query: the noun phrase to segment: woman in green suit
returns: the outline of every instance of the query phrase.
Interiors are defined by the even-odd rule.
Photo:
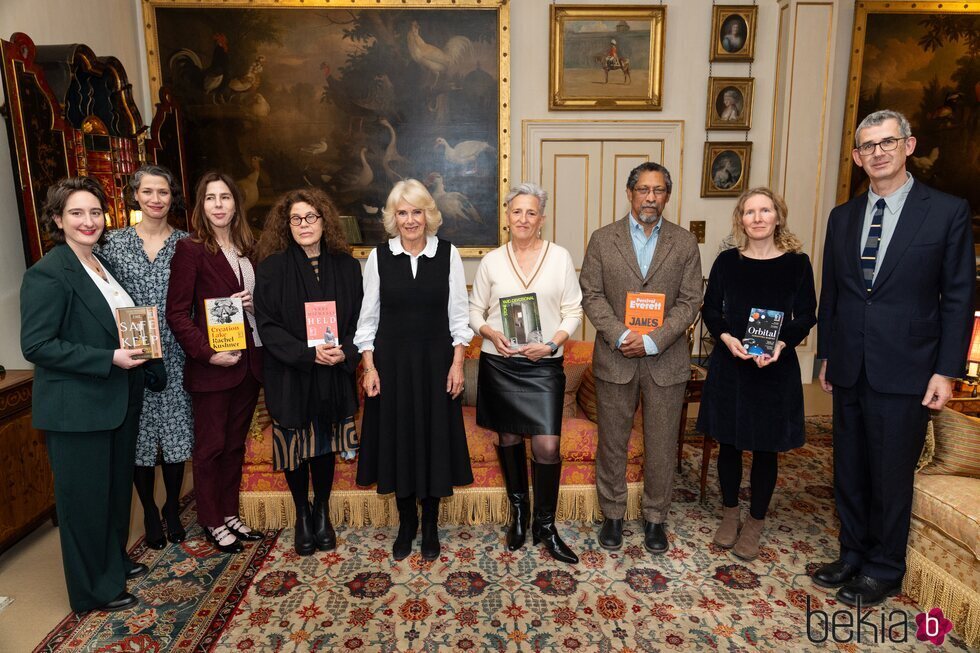
[[[134,304],[105,262],[94,253],[92,247],[103,240],[108,202],[100,184],[89,177],[63,179],[49,188],[41,225],[55,246],[25,273],[21,289],[21,344],[24,357],[35,365],[33,400],[33,426],[45,432],[54,481],[64,566],[70,604],[75,612],[130,609],[139,603],[126,589],[126,581],[146,573],[147,568],[130,560],[126,554],[136,442],[144,386],[161,391],[167,382],[163,364],[138,359],[141,349],[120,349],[114,310]]]

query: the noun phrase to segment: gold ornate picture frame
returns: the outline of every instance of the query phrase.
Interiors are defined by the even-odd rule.
[[[712,36],[710,48],[710,61],[750,62],[754,60],[754,52],[758,7],[754,5],[714,5],[712,15]]]
[[[587,5],[551,5],[550,10],[549,110],[662,110],[663,72],[666,6]]]
[[[736,197],[748,188],[752,142],[706,142],[704,148],[701,193],[701,197]]]
[[[746,131],[750,129],[753,103],[754,87],[754,78],[748,77],[709,77],[708,84],[706,115],[706,130],[737,130]]]
[[[257,231],[274,199],[292,188],[310,186],[324,190],[336,204],[356,256],[366,257],[374,246],[386,241],[381,209],[395,182],[414,177],[427,185],[444,217],[439,235],[454,242],[464,257],[480,257],[504,242],[506,218],[501,202],[510,183],[510,58],[509,0],[324,0],[314,4],[298,0],[142,0],[151,91],[167,85],[185,111],[189,175],[192,181],[212,167],[229,172],[243,190],[246,216]]]

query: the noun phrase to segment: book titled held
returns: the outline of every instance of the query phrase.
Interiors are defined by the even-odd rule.
[[[742,343],[748,354],[756,356],[761,355],[773,355],[785,314],[781,311],[752,308],[749,315],[745,336]]]
[[[527,293],[520,295],[500,298],[499,302],[504,335],[512,346],[522,346],[532,343],[544,343],[536,294],[537,293]]]
[[[157,307],[153,306],[140,306],[116,309],[116,316],[120,347],[124,349],[143,349],[143,353],[133,357],[137,359],[157,359],[163,356]]]
[[[325,344],[332,345],[339,345],[336,305],[336,301],[323,301],[319,302],[305,302],[307,341],[309,347]]]
[[[244,311],[241,298],[234,297],[204,299],[209,344],[215,352],[242,350],[246,349],[246,337],[244,317]]]
[[[626,327],[631,331],[640,335],[647,334],[654,329],[663,326],[665,295],[661,293],[628,292],[626,300],[625,321]]]

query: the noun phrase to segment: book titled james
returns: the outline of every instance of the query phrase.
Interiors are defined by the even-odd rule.
[[[750,355],[773,355],[779,336],[784,316],[782,311],[752,308],[748,320],[745,336],[741,342]]]
[[[204,299],[209,344],[216,352],[242,350],[246,348],[246,339],[244,315],[244,311],[241,298],[234,297]]]
[[[665,295],[661,293],[628,292],[626,301],[625,324],[629,330],[641,335],[645,334],[663,325],[664,313]]]
[[[116,309],[116,316],[120,347],[124,349],[131,349],[142,348],[144,352],[133,357],[137,359],[157,359],[163,356],[157,307],[153,306],[139,306]]]
[[[532,343],[544,343],[542,332],[536,293],[527,293],[520,295],[500,298],[499,302],[504,335],[513,346],[522,346]]]
[[[319,302],[305,302],[307,341],[309,347],[325,344],[334,345],[339,344],[336,305],[336,301],[323,301]]]

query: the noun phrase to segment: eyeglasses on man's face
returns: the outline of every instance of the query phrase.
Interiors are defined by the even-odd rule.
[[[889,137],[877,142],[870,142],[864,143],[856,148],[857,152],[863,156],[870,156],[874,153],[876,148],[880,148],[881,152],[887,152],[895,150],[898,146],[899,142],[904,140],[908,137]]]
[[[654,187],[643,186],[639,187],[634,187],[633,192],[645,197],[651,193],[658,197],[666,196],[668,192],[666,188],[662,187]]]
[[[321,218],[321,215],[312,212],[303,216],[297,215],[290,215],[289,220],[290,224],[294,226],[299,226],[304,221],[308,224],[312,224]]]

